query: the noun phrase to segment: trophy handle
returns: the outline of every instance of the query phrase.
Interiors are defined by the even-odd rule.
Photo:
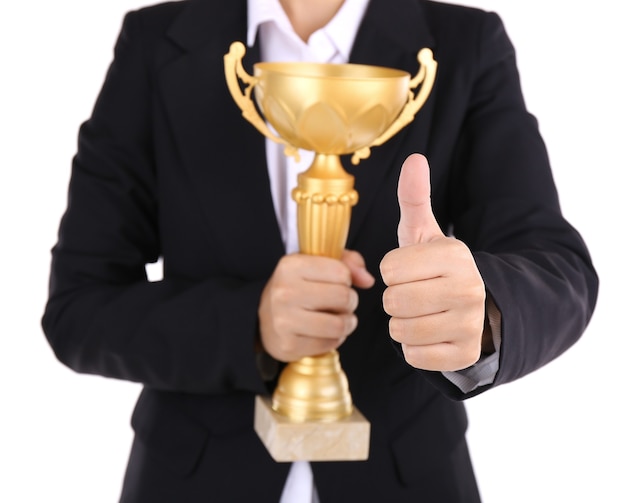
[[[276,142],[285,146],[285,154],[294,157],[299,160],[298,149],[293,146],[271,131],[258,112],[251,97],[252,90],[258,82],[258,79],[248,74],[243,67],[242,63],[242,59],[246,51],[244,43],[237,41],[231,44],[229,51],[224,57],[224,68],[227,85],[233,99],[240,109],[244,118],[266,137]],[[238,80],[239,79],[246,85],[242,93]]]
[[[408,100],[400,114],[385,132],[384,132],[368,146],[358,150],[353,155],[351,159],[353,165],[359,164],[360,160],[368,158],[370,154],[370,147],[381,145],[412,121],[429,96],[432,89],[436,74],[437,68],[437,63],[434,59],[431,49],[423,48],[418,52],[417,59],[420,64],[419,72],[410,80],[409,85]],[[412,90],[421,84],[417,96]]]

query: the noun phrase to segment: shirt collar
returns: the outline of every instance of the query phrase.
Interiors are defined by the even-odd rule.
[[[348,60],[357,31],[367,8],[369,0],[344,0],[342,6],[333,18],[323,29],[344,59]],[[248,18],[247,43],[248,47],[253,47],[260,25],[266,22],[273,21],[277,23],[287,30],[293,31],[290,23],[283,9],[278,0],[247,0]]]

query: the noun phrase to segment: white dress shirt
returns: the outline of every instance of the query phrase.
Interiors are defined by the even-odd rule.
[[[358,28],[369,0],[345,0],[339,11],[326,26],[312,34],[306,43],[296,34],[278,0],[248,0],[248,27],[247,46],[253,46],[258,31],[261,48],[261,61],[301,61],[325,63],[347,63]],[[300,162],[284,155],[282,146],[266,138],[266,155],[274,206],[287,254],[299,251],[296,221],[296,205],[290,196],[291,191],[297,184],[297,175],[308,167],[312,163],[314,152],[300,150]],[[305,503],[318,501],[314,486],[311,468],[309,462],[294,462],[291,468],[279,503]]]
[[[299,61],[329,63],[347,63],[356,35],[369,0],[345,0],[340,9],[327,25],[313,33],[306,43],[297,35],[278,0],[248,0],[248,19],[247,46],[253,47],[258,32],[261,48],[261,61]],[[296,221],[296,203],[290,198],[291,191],[297,184],[297,175],[312,163],[314,152],[300,150],[300,162],[284,155],[283,146],[266,138],[266,156],[274,206],[286,252],[293,253],[299,251]],[[444,372],[445,376],[465,393],[492,382],[498,369],[498,362],[500,342],[500,313],[491,302],[488,306],[488,314],[497,351],[468,369],[458,372]],[[318,501],[314,486],[311,468],[309,462],[294,462],[292,466],[279,503],[305,503]]]

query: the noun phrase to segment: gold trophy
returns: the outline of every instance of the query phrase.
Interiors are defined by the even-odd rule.
[[[370,155],[370,147],[382,144],[411,122],[430,94],[435,77],[437,65],[430,49],[422,49],[417,56],[420,67],[415,78],[401,70],[366,65],[306,63],[256,63],[252,77],[241,66],[246,47],[240,42],[234,42],[224,60],[226,81],[233,98],[245,118],[265,136],[285,146],[285,154],[299,159],[298,149],[313,151],[315,155],[311,166],[298,176],[298,184],[291,194],[297,205],[297,222],[300,253],[340,258],[346,243],[352,208],[359,199],[354,187],[354,177],[343,169],[339,155],[352,154],[352,163],[356,164]],[[282,372],[272,398],[257,396],[255,407],[255,429],[275,461],[331,461],[368,459],[370,424],[353,405],[346,376],[341,368],[337,350],[325,354],[307,357],[288,364]],[[257,105],[264,118],[259,113],[251,96],[253,88]],[[246,85],[242,90],[239,79]]]

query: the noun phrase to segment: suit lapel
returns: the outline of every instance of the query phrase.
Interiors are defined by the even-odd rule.
[[[427,46],[434,50],[434,41],[427,26],[420,0],[370,0],[370,4],[364,18],[354,44],[350,60],[354,63],[370,64],[402,69],[414,76],[419,68],[416,57],[419,50]],[[397,176],[398,170],[408,153],[427,151],[436,84],[431,94],[423,108],[419,111],[409,129],[405,128],[384,144],[372,149],[370,158],[364,160],[357,166],[352,166],[348,156],[343,161],[344,167],[355,176],[356,189],[359,193],[359,202],[354,208],[348,244],[355,238],[384,179],[389,176]]]
[[[183,166],[188,173],[194,190],[206,215],[208,224],[215,235],[228,241],[227,249],[234,253],[225,260],[234,267],[247,269],[254,275],[273,267],[284,250],[273,207],[265,156],[264,138],[241,115],[226,86],[223,65],[223,57],[232,42],[246,39],[246,0],[191,1],[169,30],[168,35],[183,51],[161,71],[159,82],[161,94]],[[258,59],[258,47],[246,54],[243,66],[251,73],[253,60]]]

